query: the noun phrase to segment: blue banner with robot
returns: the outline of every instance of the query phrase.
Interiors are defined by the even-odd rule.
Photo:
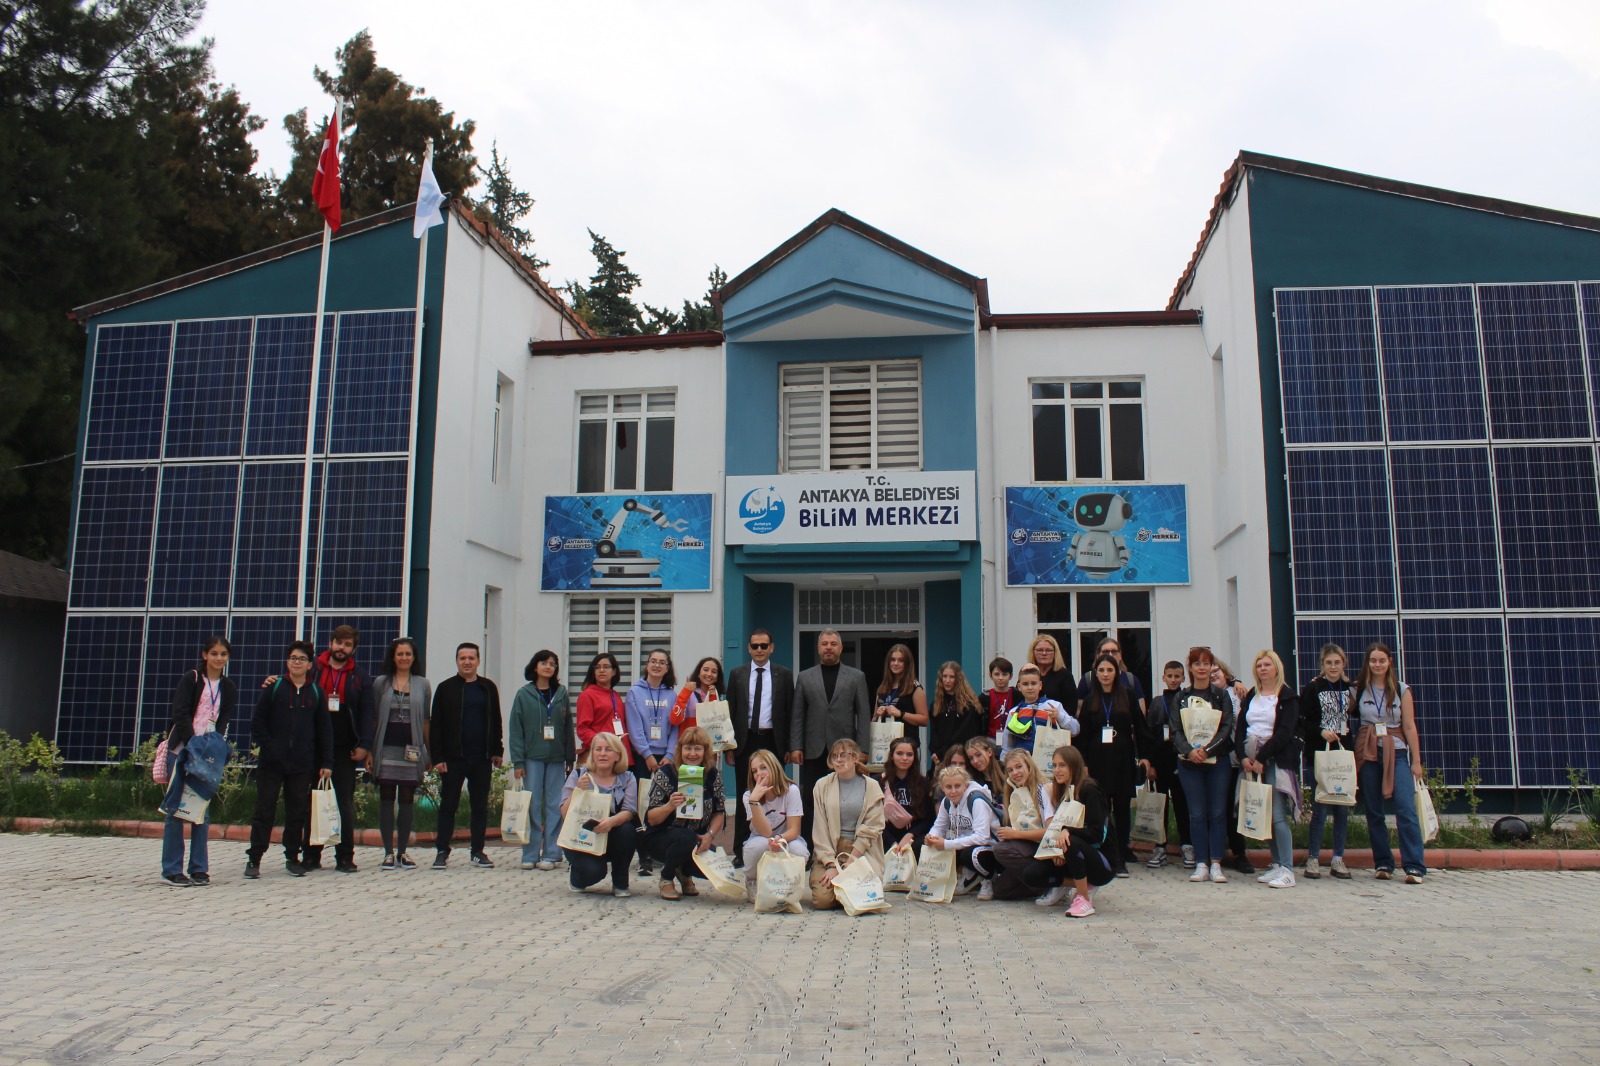
[[[1156,585],[1189,583],[1186,489],[1183,485],[1131,484],[1099,484],[1090,486],[1030,486],[1006,488],[1007,552],[1007,584],[1014,586],[1074,586],[1118,584]]]
[[[576,496],[546,496],[541,589],[545,591],[617,590],[708,591],[711,587],[712,494],[612,494]]]

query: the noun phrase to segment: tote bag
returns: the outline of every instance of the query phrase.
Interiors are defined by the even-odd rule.
[[[1007,803],[1007,823],[1010,827],[1021,830],[1032,830],[1041,828],[1044,823],[1035,797],[1029,796],[1026,789],[1019,788],[1014,790]]]
[[[836,898],[847,915],[856,916],[867,913],[885,912],[891,909],[885,897],[885,886],[880,876],[874,872],[871,863],[863,859],[851,863],[833,880],[832,885]]]
[[[1072,746],[1072,734],[1070,730],[1052,725],[1035,725],[1032,755],[1036,766],[1043,777],[1048,780],[1053,772],[1053,755],[1058,748]]]
[[[1357,773],[1354,753],[1329,742],[1327,749],[1313,753],[1313,762],[1315,789],[1314,798],[1316,803],[1337,806],[1354,806],[1357,786]]]
[[[1062,832],[1071,828],[1083,828],[1086,816],[1086,807],[1074,798],[1075,790],[1069,788],[1066,799],[1058,806],[1046,828],[1046,832],[1035,852],[1035,859],[1052,859],[1060,857],[1064,854],[1057,843]]]
[[[767,851],[762,854],[757,864],[755,913],[801,913],[801,898],[806,882],[806,860],[788,853]]]
[[[746,898],[746,883],[742,872],[733,865],[733,859],[722,847],[692,854],[695,864],[718,894],[730,899],[742,901]]]
[[[210,801],[202,797],[193,789],[186,785],[181,788],[181,796],[178,806],[168,812],[175,818],[196,824],[203,822],[206,816],[206,812]]]
[[[924,846],[923,852],[917,864],[916,875],[909,890],[909,898],[923,902],[948,904],[952,901],[957,878],[956,851]]]
[[[736,748],[737,744],[730,714],[729,705],[726,700],[714,700],[698,704],[696,711],[697,724],[708,732],[711,738],[713,751],[720,752]]]
[[[1133,819],[1130,835],[1131,839],[1161,846],[1166,844],[1166,824],[1167,796],[1152,787],[1147,787],[1138,793],[1133,802]]]
[[[1258,840],[1269,840],[1272,832],[1271,826],[1274,800],[1272,786],[1263,782],[1258,774],[1241,774],[1240,782],[1236,828],[1239,835]]]
[[[307,845],[314,847],[339,844],[342,831],[341,818],[331,778],[324,778],[312,791],[310,830]]]
[[[521,781],[513,774],[508,777],[506,790],[503,794],[503,804],[501,824],[501,839],[508,844],[525,844],[529,842],[529,818],[532,793],[520,787]]]
[[[883,881],[885,891],[900,892],[909,892],[916,879],[918,866],[916,854],[910,844],[893,846],[886,854]]]
[[[576,789],[572,792],[558,839],[559,847],[594,855],[602,856],[606,853],[610,831],[598,831],[584,827],[584,823],[593,820],[599,820],[611,817],[612,800],[609,793],[594,790]]]
[[[1414,787],[1414,802],[1424,843],[1433,842],[1438,837],[1440,822],[1429,790],[1419,782]]]
[[[1198,748],[1210,744],[1215,738],[1221,723],[1221,712],[1197,696],[1191,696],[1181,708],[1180,715],[1185,735],[1192,747]],[[1213,756],[1204,760],[1205,765],[1215,764],[1217,758]]]
[[[867,768],[868,772],[882,772],[886,766],[889,749],[895,740],[901,739],[904,735],[904,724],[897,721],[873,721],[870,726],[869,749]]]

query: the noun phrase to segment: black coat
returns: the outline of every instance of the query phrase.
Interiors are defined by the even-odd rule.
[[[1280,691],[1275,712],[1273,733],[1261,747],[1255,757],[1258,762],[1279,764],[1286,769],[1298,771],[1300,749],[1299,726],[1299,702],[1294,691],[1284,686]],[[1258,693],[1252,688],[1241,702],[1240,711],[1234,724],[1234,746],[1240,757],[1244,759],[1248,711],[1251,703]]]
[[[1082,754],[1091,776],[1109,797],[1122,798],[1132,797],[1142,776],[1136,774],[1137,746],[1134,733],[1135,719],[1139,713],[1137,704],[1125,689],[1120,690],[1125,699],[1126,709],[1115,712],[1101,700],[1103,694],[1096,688],[1090,692],[1079,717],[1080,731],[1074,742]],[[1108,713],[1115,737],[1110,744],[1101,743],[1102,729],[1107,723]]]
[[[957,744],[964,744],[970,739],[985,736],[988,722],[988,714],[986,705],[966,710],[935,715],[930,707],[929,729],[931,756],[941,760],[948,749]]]
[[[171,721],[168,738],[169,748],[175,748],[187,743],[193,736],[193,718],[203,691],[198,670],[190,670],[181,675],[174,690],[171,707]],[[215,730],[225,734],[238,702],[238,690],[233,681],[225,675],[219,682],[220,708]]]
[[[462,720],[465,683],[458,673],[439,683],[434,691],[431,710],[432,715],[429,736],[429,754],[434,763],[458,761],[465,758],[462,743]],[[490,758],[502,757],[505,750],[504,730],[498,688],[490,679],[480,676],[475,679],[485,686],[487,701],[487,753]]]
[[[252,721],[252,742],[259,748],[258,765],[285,775],[305,773],[317,768],[331,769],[333,765],[333,727],[324,692],[310,680],[298,690],[286,675],[261,691]]]
[[[774,752],[781,761],[786,756],[790,735],[795,686],[794,676],[790,670],[769,660],[763,692],[771,691],[772,725],[779,750]],[[752,682],[752,665],[748,662],[731,670],[728,679],[726,697],[740,759],[748,759],[750,753],[747,740],[750,729],[750,689]]]

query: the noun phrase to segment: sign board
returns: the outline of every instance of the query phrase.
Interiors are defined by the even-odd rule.
[[[1186,492],[1185,485],[1099,484],[1091,485],[1006,487],[1007,553],[1007,584],[1013,586],[1065,586],[1187,584],[1189,580]]]
[[[974,471],[861,471],[806,474],[727,477],[725,500],[725,537],[727,544],[796,544],[976,540],[978,504]]]
[[[546,497],[541,590],[566,591],[613,589],[679,591],[706,591],[711,588],[712,494],[614,494]]]

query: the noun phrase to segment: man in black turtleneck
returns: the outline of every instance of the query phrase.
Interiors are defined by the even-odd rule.
[[[827,752],[832,743],[843,738],[852,739],[865,750],[870,746],[871,701],[865,676],[859,669],[840,663],[843,644],[840,633],[830,629],[819,633],[817,648],[818,664],[803,671],[797,676],[790,727],[791,741],[790,762],[799,762],[801,769],[800,781],[805,812],[802,821],[802,835],[809,841],[811,837],[813,790],[817,781],[831,772],[827,762]]]

